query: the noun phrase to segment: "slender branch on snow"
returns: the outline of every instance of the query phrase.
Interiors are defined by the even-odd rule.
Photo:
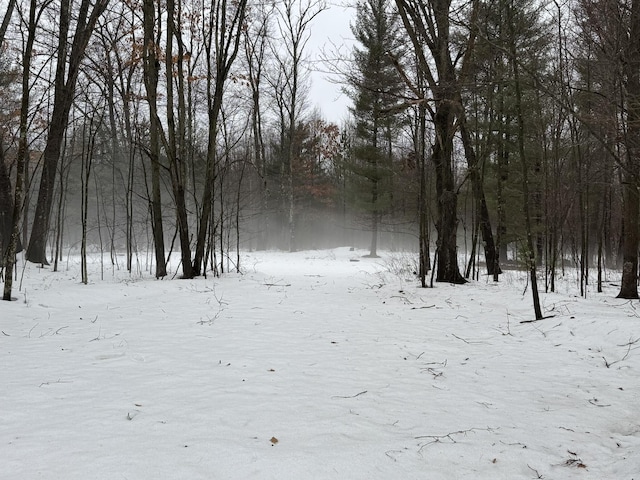
[[[596,398],[594,398],[587,401],[594,406],[601,407],[610,407],[613,405],[609,404],[602,404],[598,403],[598,399]]]
[[[612,362],[609,362],[604,356],[602,357],[605,363],[605,366],[608,368],[627,359],[631,350],[632,345],[634,345],[639,339],[636,340],[628,343],[626,346],[628,346],[627,351],[624,356],[620,359]],[[626,345],[619,345],[621,346],[625,346]]]
[[[420,451],[429,445],[442,442],[444,439],[449,440],[449,443],[457,443],[454,437],[456,435],[465,435],[470,432],[485,431],[492,432],[494,429],[490,427],[482,428],[473,427],[468,429],[451,432],[443,435],[430,435],[416,436],[415,439],[431,439],[431,441],[421,445],[419,451]]]
[[[469,341],[456,335],[457,334],[452,334],[452,336],[462,341],[467,344],[485,344],[488,342],[480,341]]]
[[[556,315],[548,315],[539,319],[527,320],[520,321],[521,324],[532,323],[534,323],[543,320],[556,317],[554,316]]]
[[[333,396],[330,398],[337,398],[344,399],[355,398],[361,395],[368,393],[368,391],[366,390],[350,396]]]
[[[538,479],[542,479],[544,478],[537,470],[533,468],[529,465],[527,463],[527,467],[531,470],[536,474],[536,478]]]
[[[635,345],[639,343],[640,343],[640,337],[634,340],[631,340],[627,343],[626,344],[616,345],[620,347]]]

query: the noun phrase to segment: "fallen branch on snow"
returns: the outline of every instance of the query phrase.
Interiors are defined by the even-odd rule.
[[[439,443],[445,439],[450,441],[450,443],[457,443],[454,437],[456,435],[465,435],[470,432],[485,431],[492,432],[494,429],[490,427],[482,428],[473,427],[468,429],[451,432],[443,435],[428,435],[418,436],[414,439],[431,439],[431,441],[421,445],[419,451],[428,446],[435,443]]]
[[[520,321],[521,324],[534,323],[543,320],[555,317],[555,315],[547,315],[549,316],[545,316],[540,319],[526,320]]]
[[[367,393],[368,391],[364,390],[366,391],[363,391],[351,396],[333,396],[330,398],[337,398],[344,399],[355,398],[359,396]]]

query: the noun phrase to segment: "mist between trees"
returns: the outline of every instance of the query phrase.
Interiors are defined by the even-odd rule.
[[[167,257],[178,255],[183,278],[240,268],[240,249],[309,249],[344,244],[369,248],[372,257],[380,247],[417,250],[416,272],[425,287],[432,281],[459,283],[488,274],[497,282],[504,267],[526,268],[530,273],[536,317],[541,317],[536,282],[543,278],[545,290],[555,290],[554,280],[568,266],[578,268],[582,293],[586,294],[590,270],[597,269],[599,290],[606,269],[622,271],[620,297],[637,299],[640,157],[640,0],[617,1],[443,0],[366,0],[354,3],[353,50],[325,54],[325,64],[352,100],[351,118],[337,126],[309,106],[310,69],[308,40],[317,16],[329,6],[320,0],[176,2],[172,0],[1,0],[0,103],[0,244],[3,255],[4,299],[10,299],[16,254],[24,247],[27,260],[56,268],[65,251],[81,252],[85,283],[87,252],[98,251],[115,266],[120,252],[126,254],[122,268],[135,270],[141,256],[153,251],[153,274],[167,276]],[[459,265],[461,248],[467,251],[468,265]]]

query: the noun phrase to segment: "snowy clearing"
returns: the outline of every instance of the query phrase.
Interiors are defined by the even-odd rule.
[[[420,289],[410,273],[392,272],[404,260],[388,253],[381,259],[361,258],[367,252],[342,250],[244,254],[244,273],[194,280],[135,278],[120,270],[100,281],[99,264],[94,264],[89,286],[80,284],[78,264],[59,274],[28,264],[18,302],[0,303],[0,478],[5,479],[497,479],[640,479],[640,311],[638,303],[615,299],[616,287],[586,300],[572,296],[571,278],[561,285],[566,293],[541,295],[547,320],[529,323],[533,313],[524,275],[507,271],[499,284],[484,280],[461,286],[437,284],[435,289]]]

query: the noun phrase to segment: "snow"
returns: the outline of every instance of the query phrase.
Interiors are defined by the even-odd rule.
[[[485,279],[462,286],[439,284],[433,289],[420,289],[406,265],[410,256],[388,253],[379,259],[362,258],[365,252],[342,248],[328,251],[244,253],[243,273],[191,280],[158,280],[117,270],[100,279],[98,259],[91,267],[90,285],[79,284],[79,267],[72,259],[66,271],[56,273],[27,264],[18,301],[0,303],[0,479],[9,479],[535,479],[640,479],[640,315],[637,303],[615,299],[616,286],[586,299],[576,297],[572,277],[560,282],[562,293],[542,294],[545,314],[555,316],[531,323],[533,312],[525,274],[506,272],[498,285]]]

